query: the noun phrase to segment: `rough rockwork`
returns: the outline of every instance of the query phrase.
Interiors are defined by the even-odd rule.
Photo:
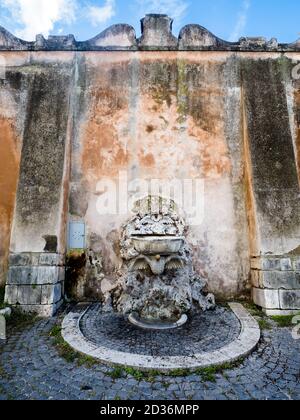
[[[300,51],[300,40],[293,43],[279,44],[276,38],[269,40],[263,37],[245,37],[241,38],[236,42],[228,42],[217,37],[206,29],[199,25],[194,24],[185,26],[180,32],[178,39],[172,33],[172,26],[173,20],[166,15],[150,14],[141,20],[142,37],[137,39],[134,28],[125,24],[119,24],[111,26],[92,39],[84,41],[77,41],[73,35],[61,36],[50,36],[46,40],[41,34],[37,35],[35,41],[29,42],[20,39],[11,34],[4,28],[0,26],[0,50],[53,51],[51,50],[71,51],[124,50],[197,50],[234,51]]]
[[[215,308],[215,300],[213,295],[205,293],[207,282],[195,274],[193,267],[190,249],[184,237],[186,226],[184,220],[179,215],[174,202],[157,197],[148,197],[139,202],[135,208],[136,214],[123,228],[121,243],[121,253],[124,261],[123,272],[119,280],[118,288],[114,292],[114,304],[119,312],[126,314],[136,311],[143,319],[166,320],[178,320],[181,315],[195,309],[207,310]],[[140,249],[140,239],[143,243],[147,239],[145,249]],[[173,248],[173,244],[176,240],[180,241],[178,248]]]

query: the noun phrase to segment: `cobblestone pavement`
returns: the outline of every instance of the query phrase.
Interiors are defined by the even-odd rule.
[[[222,307],[218,307],[213,311],[195,313],[184,326],[174,330],[156,331],[142,330],[130,324],[123,315],[112,313],[102,313],[100,304],[96,304],[89,307],[82,319],[80,327],[83,334],[89,341],[96,344],[113,350],[138,354],[156,356],[191,356],[198,353],[213,351],[225,346],[238,338],[241,329],[239,321],[231,310]]]
[[[0,399],[101,399],[112,400],[117,399],[148,400],[163,399],[167,400],[182,399],[208,400],[239,399],[278,399],[283,400],[300,399],[300,342],[293,339],[289,328],[265,330],[260,344],[257,350],[236,368],[226,370],[221,374],[203,376],[198,373],[183,376],[162,376],[155,376],[151,378],[138,378],[127,373],[98,364],[93,366],[79,365],[78,361],[68,362],[60,356],[54,344],[54,338],[49,336],[49,332],[59,320],[55,318],[36,321],[33,325],[20,332],[14,332],[5,344],[0,344]]]

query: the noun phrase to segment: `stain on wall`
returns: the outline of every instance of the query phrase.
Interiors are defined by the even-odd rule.
[[[18,68],[18,63],[17,54],[10,54],[12,67],[8,66],[5,73],[5,78],[0,78],[0,285],[5,283],[8,261],[8,257],[12,224],[15,205],[17,184],[18,184],[20,160],[22,144],[22,136],[24,124],[25,114],[26,93],[23,87],[26,83],[26,79]]]
[[[296,158],[298,173],[299,185],[300,183],[300,86],[295,87],[294,96],[294,105],[295,105],[294,109],[294,113],[296,125],[296,133],[295,150]],[[297,85],[300,85],[298,81]]]
[[[10,238],[11,225],[12,221],[19,170],[20,154],[20,141],[17,136],[16,130],[12,120],[4,118],[0,115],[0,157],[1,161],[0,168],[0,285],[5,284],[5,277],[7,269],[7,261]]]

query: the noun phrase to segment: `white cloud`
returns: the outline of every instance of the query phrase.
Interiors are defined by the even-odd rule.
[[[236,41],[242,36],[247,22],[248,14],[251,4],[251,0],[243,0],[242,7],[242,8],[238,16],[238,18],[236,24],[232,33],[230,36],[230,41]]]
[[[86,15],[89,20],[92,24],[93,26],[97,26],[105,23],[111,19],[116,13],[116,5],[115,0],[105,0],[104,5],[102,6],[95,6],[91,5],[87,6],[86,13]]]
[[[175,25],[179,25],[185,14],[187,10],[189,5],[186,1],[182,0],[136,0],[137,3],[140,9],[139,12],[141,17],[146,14],[153,13],[158,13],[167,14],[172,17],[175,21]]]
[[[56,22],[61,22],[70,23],[76,20],[76,12],[77,4],[76,0],[2,0],[2,5],[8,9],[13,19],[19,23],[23,27],[16,31],[16,35],[28,41],[34,40],[36,35],[41,33],[45,36],[48,36],[53,29]]]

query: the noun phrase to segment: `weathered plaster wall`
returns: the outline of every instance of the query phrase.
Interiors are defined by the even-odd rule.
[[[98,214],[96,206],[98,197],[97,184],[104,176],[116,182],[120,171],[127,171],[129,181],[136,178],[149,179],[205,179],[205,218],[201,226],[191,227],[188,238],[194,252],[194,263],[197,271],[209,280],[210,289],[220,296],[234,295],[244,289],[249,277],[249,252],[245,200],[243,150],[240,106],[241,100],[238,63],[229,53],[212,53],[142,52],[133,54],[125,53],[86,53],[79,58],[78,78],[81,89],[81,109],[74,141],[72,161],[71,218],[85,220],[88,230],[88,247],[92,238],[93,245],[102,256],[105,277],[112,278],[121,261],[118,250],[120,226],[129,218],[127,214],[106,217]]]
[[[101,195],[97,185],[104,177],[117,182],[120,171],[126,171],[129,181],[136,178],[151,179],[205,179],[205,216],[202,225],[189,228],[188,239],[194,251],[194,264],[197,272],[208,279],[210,290],[220,296],[231,296],[246,291],[250,276],[250,258],[262,255],[285,255],[299,247],[299,188],[295,156],[299,151],[299,85],[291,80],[292,58],[299,58],[296,52],[283,57],[277,53],[145,51],[104,52],[60,52],[6,53],[15,77],[8,78],[1,86],[1,103],[7,104],[10,96],[13,112],[7,116],[9,106],[1,104],[2,149],[12,157],[7,170],[3,164],[0,169],[1,197],[0,206],[7,207],[8,214],[3,224],[2,256],[7,253],[9,230],[18,170],[20,147],[23,142],[19,188],[11,246],[11,252],[43,252],[46,244],[44,236],[57,237],[57,252],[65,252],[65,227],[68,219],[85,221],[87,229],[88,278],[83,280],[82,295],[100,297],[102,293],[101,282],[111,282],[121,263],[118,244],[121,225],[128,219],[128,214],[101,216],[97,211],[97,201]]]

